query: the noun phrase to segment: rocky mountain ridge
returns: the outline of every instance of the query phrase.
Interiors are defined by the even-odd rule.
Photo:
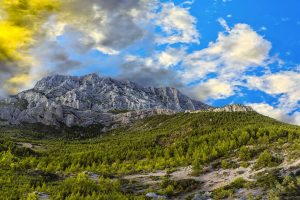
[[[110,78],[104,78],[94,74],[90,74],[82,77],[57,75],[46,77],[41,80],[31,89],[20,93],[4,100],[0,101],[0,119],[8,121],[13,124],[28,123],[41,123],[46,125],[57,126],[65,125],[69,127],[74,126],[87,126],[95,124],[103,124],[110,126],[116,122],[123,121],[125,122],[130,121],[159,113],[164,114],[179,112],[186,110],[198,110],[210,108],[211,107],[199,101],[194,100],[184,95],[176,89],[168,87],[164,88],[144,87],[129,81],[121,81]],[[131,113],[124,114],[124,111],[131,111]]]
[[[232,105],[227,105],[223,107],[212,107],[207,109],[201,110],[190,111],[186,111],[184,112],[191,113],[208,112],[255,112],[255,111],[252,107],[243,105],[241,104],[230,104]]]
[[[109,127],[130,123],[136,120],[159,114],[173,114],[186,111],[193,112],[206,110],[215,112],[220,111],[247,111],[252,110],[236,105],[224,108],[214,108],[199,101],[194,100],[183,94],[175,88],[165,87],[166,88],[144,87],[130,81],[121,81],[110,78],[100,77],[96,74],[90,74],[82,77],[57,75],[46,77],[41,80],[31,89],[20,93],[16,95],[0,101],[0,119],[15,125],[40,123],[46,125],[59,127],[61,126],[74,127],[72,126],[86,127],[91,125],[100,124]]]

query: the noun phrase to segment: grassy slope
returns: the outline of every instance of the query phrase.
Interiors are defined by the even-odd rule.
[[[300,127],[288,125],[260,115],[254,112],[246,113],[213,113],[206,112],[195,114],[179,114],[171,116],[157,116],[138,122],[130,127],[118,129],[101,136],[79,140],[64,139],[61,134],[57,135],[53,133],[47,135],[47,139],[42,138],[38,132],[16,128],[1,128],[2,136],[0,148],[1,152],[0,157],[0,191],[3,197],[10,199],[27,198],[29,193],[30,198],[36,198],[32,191],[44,191],[55,199],[73,198],[110,199],[143,198],[143,195],[139,196],[128,193],[122,189],[124,183],[118,178],[125,174],[129,174],[166,169],[172,170],[180,166],[192,165],[195,174],[200,173],[203,166],[216,160],[240,156],[235,151],[250,145],[254,147],[253,153],[247,155],[253,159],[258,158],[258,152],[266,149],[272,152],[275,149],[282,151],[282,146],[286,146],[292,156],[299,156],[299,147]],[[100,184],[87,178],[83,171],[90,171],[101,175]],[[21,147],[15,144],[21,141],[37,145],[36,148]],[[170,187],[167,185],[162,187],[162,192],[170,193]],[[260,165],[265,165],[264,159]],[[110,177],[117,177],[113,181]]]

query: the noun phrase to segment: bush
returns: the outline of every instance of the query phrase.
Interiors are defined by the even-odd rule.
[[[222,199],[230,197],[233,195],[234,191],[230,189],[231,190],[227,190],[223,188],[219,189],[218,189],[213,192],[213,198],[217,200],[220,199]]]
[[[249,163],[245,161],[244,161],[240,163],[240,166],[246,168],[249,166]]]
[[[221,163],[221,167],[224,169],[228,169],[237,168],[238,167],[236,163],[232,162],[229,162],[225,160],[222,160]]]
[[[203,172],[203,170],[199,169],[193,169],[190,175],[196,177],[202,174]]]
[[[199,187],[199,182],[198,182],[193,179],[189,179],[177,180],[177,181],[169,179],[170,178],[163,178],[162,182],[160,184],[161,188],[161,192],[159,193],[164,194],[170,196],[177,194],[180,194],[184,192],[188,192],[193,190]]]
[[[175,190],[173,185],[168,185],[164,190],[164,194],[168,195],[169,196],[173,195]]]
[[[242,178],[238,178],[234,180],[230,185],[231,188],[236,189],[244,188],[249,186],[248,183],[249,182]]]
[[[263,174],[259,174],[257,178],[256,185],[257,183],[257,186],[270,190],[268,189],[273,188],[279,183],[280,180],[278,174],[278,172],[276,171],[270,171],[267,173],[263,172]]]
[[[229,185],[225,186],[221,188],[219,188],[213,191],[213,198],[216,199],[222,199],[227,198],[232,196],[237,189],[244,188],[248,188],[250,185],[250,183],[242,178],[237,178]]]
[[[250,151],[246,146],[242,146],[239,151],[239,158],[244,161],[247,161],[251,159],[251,155]]]
[[[231,168],[231,163],[225,160],[222,160],[221,162],[221,166],[223,169],[227,169]]]
[[[273,157],[271,153],[267,150],[264,151],[264,152],[260,154],[258,158],[254,167],[255,169],[259,169],[265,167],[272,167],[276,166],[281,162],[280,158],[276,157]]]
[[[34,193],[29,193],[27,197],[27,200],[38,200],[39,199],[37,194],[35,193],[37,192],[32,192]]]

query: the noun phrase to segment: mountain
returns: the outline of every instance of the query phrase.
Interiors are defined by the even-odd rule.
[[[90,74],[82,77],[57,75],[46,77],[39,81],[33,88],[1,101],[0,104],[0,119],[5,120],[12,124],[29,123],[29,124],[38,123],[54,126],[65,126],[69,127],[76,126],[80,126],[85,127],[96,124],[101,124],[105,126],[110,126],[121,121],[126,122],[151,116],[157,114],[172,114],[187,110],[203,110],[211,107],[199,101],[194,100],[186,96],[176,89],[168,87],[162,88],[148,87],[144,87],[129,81],[121,81],[110,78],[104,78],[94,74]]]
[[[44,78],[31,89],[0,101],[0,191],[2,199],[148,199],[190,199],[194,200],[217,199],[299,199],[300,193],[300,145],[300,127],[286,124],[259,114],[250,107],[237,104],[216,108],[194,100],[171,88],[162,88],[144,87],[129,81],[120,81],[91,74],[83,77],[65,76],[58,75]],[[97,134],[105,131],[105,134]]]

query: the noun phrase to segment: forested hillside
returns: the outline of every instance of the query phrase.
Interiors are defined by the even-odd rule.
[[[300,127],[282,123],[254,112],[201,112],[196,114],[186,113],[181,113],[169,116],[161,115],[137,122],[131,126],[120,128],[96,137],[84,138],[73,135],[56,134],[55,128],[46,134],[26,128],[1,127],[0,154],[0,191],[2,199],[37,199],[41,198],[52,199],[145,199],[147,194],[152,192],[165,198],[180,199],[184,194],[188,194],[184,198],[191,199],[198,193],[210,192],[210,196],[215,199],[220,199],[232,197],[242,188],[248,191],[258,191],[257,195],[250,198],[258,198],[267,197],[271,199],[286,197],[296,197],[300,192],[300,177],[297,169],[299,164],[290,165],[286,164],[297,160],[300,155]],[[225,185],[208,189],[204,187],[205,183],[201,178],[207,173],[219,170],[229,170],[233,171],[240,168],[251,170],[255,175],[247,178],[239,177]],[[136,179],[128,178],[138,175],[146,175],[151,173],[163,172],[167,174],[160,176],[149,176],[152,181],[142,182]],[[187,177],[181,180],[174,178],[177,170],[190,166],[190,172]]]

